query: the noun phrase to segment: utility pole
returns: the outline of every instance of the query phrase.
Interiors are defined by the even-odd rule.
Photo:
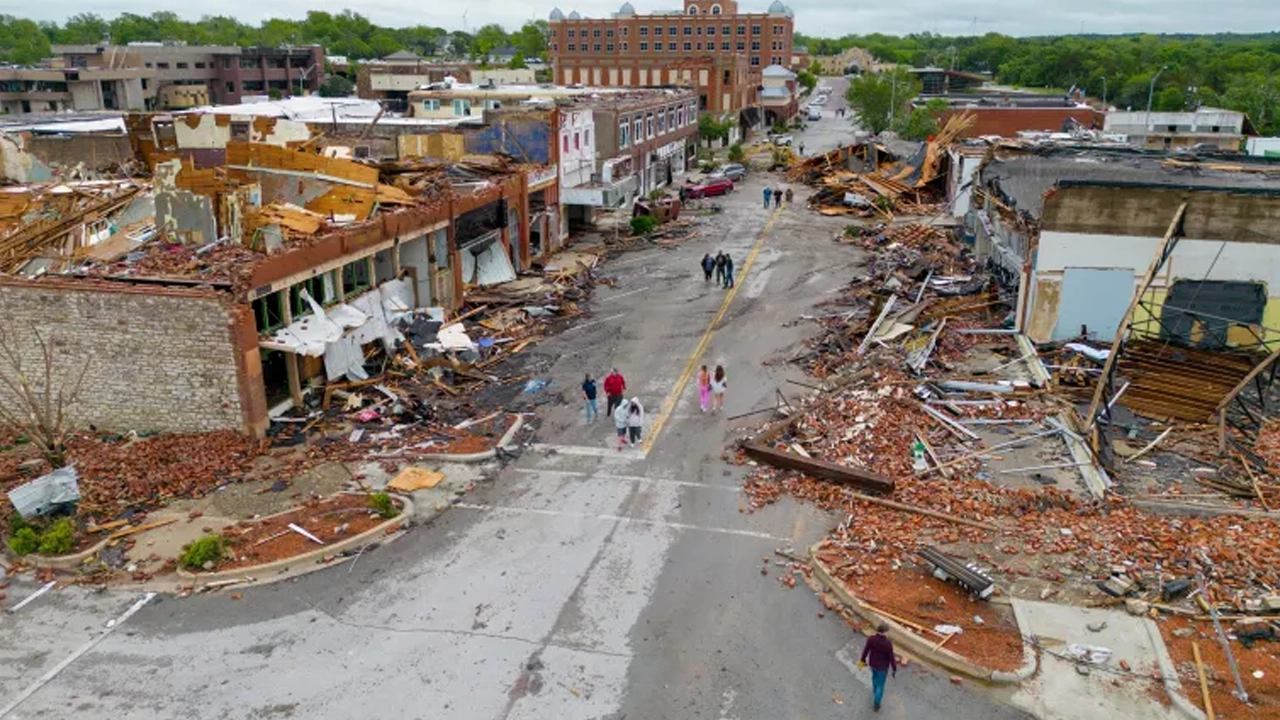
[[[1169,69],[1167,65],[1161,68],[1153,77],[1150,83],[1148,100],[1146,112],[1147,112],[1148,117],[1151,111],[1153,101],[1154,87],[1159,77],[1165,70]]]
[[[892,71],[890,122],[890,130],[892,130],[896,115],[896,90],[897,68]]]
[[[1106,76],[1102,76],[1101,78],[1103,85],[1103,89],[1102,100],[1105,110],[1107,103],[1107,80]]]

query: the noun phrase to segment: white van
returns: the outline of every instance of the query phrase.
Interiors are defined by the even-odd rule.
[[[818,106],[809,106],[807,110],[807,121],[819,121],[823,118],[822,108]]]

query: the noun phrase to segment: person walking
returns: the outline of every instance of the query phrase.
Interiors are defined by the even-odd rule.
[[[632,398],[629,404],[629,408],[627,418],[627,428],[629,436],[629,443],[633,447],[640,442],[644,417],[644,408],[638,398]]]
[[[793,189],[789,186],[786,190],[785,196],[786,202],[788,205],[792,204],[794,195]]]
[[[727,388],[727,377],[724,368],[718,364],[711,379],[710,385],[710,389],[712,397],[712,412],[722,409]]]
[[[764,206],[765,210],[769,209],[771,197],[773,192],[770,187],[766,186],[763,190]]]
[[[716,260],[712,257],[710,253],[706,253],[701,262],[701,266],[704,272],[706,282],[712,280],[712,274],[716,266]]]
[[[612,413],[616,431],[617,439],[617,450],[621,451],[627,438],[628,428],[628,419],[630,407],[630,403],[626,402],[620,402]]]
[[[715,260],[715,280],[717,285],[723,286],[725,279],[725,268],[727,260],[727,257],[723,251],[718,251]]]
[[[783,193],[780,187],[779,189],[775,190],[774,196],[775,202],[775,208],[780,208],[783,198]]]
[[[702,365],[697,377],[699,393],[700,406],[703,413],[707,412],[709,406],[711,389],[711,376],[706,365]]]
[[[799,155],[804,157],[804,144],[802,141],[798,146]]]
[[[590,423],[598,418],[597,393],[597,385],[592,377],[588,372],[585,377],[582,388],[585,405],[586,422]]]
[[[873,710],[880,710],[887,678],[891,671],[895,678],[897,665],[892,641],[886,635],[888,628],[887,624],[881,623],[877,628],[876,634],[868,638],[863,650],[858,664],[860,669],[870,665],[872,677],[873,701]]]
[[[734,273],[734,265],[731,257],[727,254],[725,254],[724,281],[724,288],[731,288],[735,286]]]
[[[625,379],[614,367],[611,372],[604,380],[603,385],[607,400],[607,408],[606,413],[612,415],[615,408],[623,403],[623,395],[626,389],[626,384]]]

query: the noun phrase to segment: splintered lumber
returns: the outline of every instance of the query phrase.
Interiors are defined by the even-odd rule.
[[[114,540],[129,536],[138,533],[154,529],[177,522],[178,518],[174,517],[163,520],[153,522],[117,531],[108,536],[108,540]]]
[[[862,494],[856,493],[848,493],[852,498],[888,508],[964,525],[984,530],[996,532],[999,528],[990,524],[964,518],[941,512]]]
[[[876,473],[783,452],[752,442],[743,446],[744,452],[750,457],[771,466],[803,472],[811,476],[873,492],[888,494],[893,492],[895,484],[893,479]]]
[[[892,620],[900,624],[918,631],[922,633],[929,633],[939,637],[950,639],[948,635],[924,626],[912,621],[890,613],[863,601],[859,600],[861,607],[875,614]]]
[[[1158,436],[1132,456],[1124,459],[1123,463],[1129,463],[1134,461],[1146,454],[1156,447],[1161,441],[1173,431],[1174,427],[1172,425],[1167,428]]]
[[[1205,709],[1205,714],[1208,720],[1215,720],[1216,716],[1213,707],[1207,683],[1206,674],[1202,663],[1200,650],[1196,641],[1192,641],[1193,658],[1195,663],[1197,673],[1203,702]]]
[[[129,520],[125,519],[121,519],[97,525],[92,525],[86,528],[86,532],[93,533],[117,529],[128,524]]]

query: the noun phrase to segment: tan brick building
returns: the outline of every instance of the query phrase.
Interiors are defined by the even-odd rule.
[[[556,81],[568,85],[644,87],[666,85],[681,85],[697,88],[699,110],[721,116],[733,115],[747,128],[758,124],[763,69],[772,65],[789,66],[793,55],[793,11],[777,0],[764,13],[740,13],[737,0],[683,0],[683,9],[639,15],[628,1],[610,18],[583,18],[575,11],[566,15],[557,8],[551,12],[548,43]]]

